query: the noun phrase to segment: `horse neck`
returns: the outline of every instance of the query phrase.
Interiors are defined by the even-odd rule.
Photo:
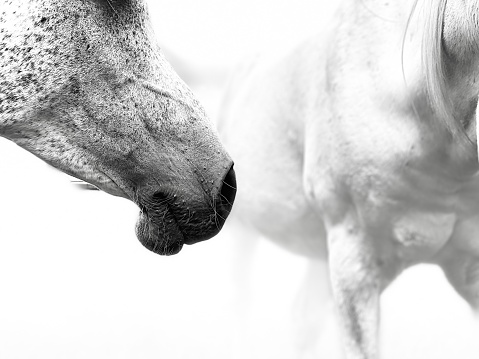
[[[447,86],[444,91],[453,106],[450,111],[454,114],[445,120],[441,112],[437,111],[430,97],[426,68],[422,62],[424,55],[420,51],[430,45],[423,39],[428,33],[425,25],[431,16],[430,9],[425,5],[438,6],[442,0],[417,0],[388,2],[377,0],[348,0],[351,7],[345,6],[349,16],[355,20],[352,27],[347,29],[351,34],[358,33],[352,46],[358,50],[354,53],[365,52],[364,61],[376,62],[384,75],[379,81],[385,92],[391,90],[396,100],[411,112],[413,118],[420,119],[417,123],[428,139],[432,151],[440,144],[454,158],[474,158],[475,128],[471,110],[477,102],[478,88],[474,85],[475,68],[473,64],[466,68],[459,64],[447,62],[448,76]],[[436,65],[438,58],[431,55],[431,69]],[[464,136],[464,128],[468,132]],[[444,140],[437,141],[438,137]]]

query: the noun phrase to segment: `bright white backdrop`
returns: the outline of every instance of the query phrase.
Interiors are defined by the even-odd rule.
[[[134,235],[134,225],[138,210],[132,203],[97,192],[77,190],[64,175],[51,170],[39,160],[5,140],[0,140],[0,185],[2,192],[0,211],[0,359],[110,358],[221,359],[234,357],[235,333],[239,328],[235,321],[237,288],[230,271],[235,249],[234,231],[230,228],[210,241],[186,248],[177,256],[166,258],[152,254],[141,246]],[[214,119],[228,71],[237,63],[262,48],[288,47],[297,39],[303,37],[332,13],[327,1],[290,0],[286,1],[256,0],[229,1],[211,0],[170,0],[151,2],[154,25],[162,45],[188,74],[200,77],[191,83]],[[468,309],[445,282],[440,272],[429,266],[410,270],[385,293],[383,300],[383,336],[384,358],[450,358],[473,359],[479,355],[477,332]],[[255,338],[253,351],[248,359],[265,358],[296,359],[288,343],[288,313],[304,270],[303,261],[263,241],[254,262],[252,309],[255,325],[249,329]]]

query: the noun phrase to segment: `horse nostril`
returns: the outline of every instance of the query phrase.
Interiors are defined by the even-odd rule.
[[[222,181],[222,185],[220,191],[220,198],[222,206],[229,211],[231,210],[235,198],[236,192],[236,179],[235,172],[232,165]]]

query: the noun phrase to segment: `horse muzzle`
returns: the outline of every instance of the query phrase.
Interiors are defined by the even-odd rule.
[[[194,196],[178,189],[166,188],[155,192],[149,197],[145,199],[139,199],[140,213],[136,228],[137,237],[146,248],[160,255],[170,255],[177,254],[182,248],[184,244],[192,244],[209,239],[217,234],[221,229],[232,208],[236,192],[236,182],[235,173],[232,165],[227,173],[216,186],[211,189],[203,188],[202,196]]]

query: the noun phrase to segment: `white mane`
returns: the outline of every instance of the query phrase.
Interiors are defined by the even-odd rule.
[[[423,67],[426,78],[427,87],[430,101],[437,115],[445,124],[452,134],[456,134],[462,132],[459,121],[456,121],[453,114],[452,103],[447,91],[446,77],[442,41],[445,9],[447,0],[428,0],[427,7],[424,11],[430,15],[426,19],[422,50]]]
[[[464,119],[456,118],[453,103],[447,81],[448,75],[446,65],[446,53],[444,47],[444,29],[445,25],[447,0],[428,0],[424,2],[425,25],[422,46],[422,63],[423,69],[426,79],[426,85],[430,103],[437,117],[446,127],[452,135],[458,139],[461,143],[466,144],[471,142],[467,136],[463,124]],[[464,33],[459,33],[456,40],[460,42],[469,40],[463,39]],[[417,4],[419,0],[415,0],[412,12],[414,12]],[[472,10],[469,6],[465,6],[468,10]]]

